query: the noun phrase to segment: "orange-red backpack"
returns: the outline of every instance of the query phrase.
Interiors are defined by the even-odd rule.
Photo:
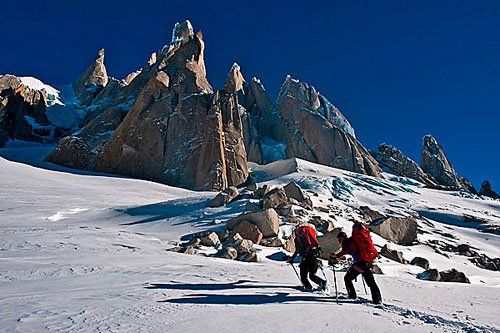
[[[300,256],[302,256],[308,253],[311,249],[319,247],[319,243],[316,238],[315,231],[314,229],[308,226],[301,226],[295,229],[295,234]]]
[[[359,252],[356,259],[359,260],[371,262],[375,259],[378,253],[373,244],[370,234],[370,229],[364,224],[360,222],[355,222],[353,226],[352,238],[355,243],[357,247]]]

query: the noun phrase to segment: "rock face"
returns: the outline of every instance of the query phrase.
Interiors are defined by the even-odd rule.
[[[68,129],[51,123],[47,115],[47,110],[55,104],[56,96],[53,95],[55,89],[49,86],[44,86],[42,82],[34,78],[28,77],[18,77],[6,74],[7,75],[0,75],[0,147],[3,147],[8,140],[13,139],[43,143],[51,142],[67,134]]]
[[[376,155],[376,159],[380,164],[385,166],[398,175],[414,179],[429,186],[434,187],[437,185],[434,179],[423,171],[418,164],[403,154],[401,151],[394,147],[386,144],[381,144],[378,148],[378,152]]]
[[[126,87],[114,84],[117,96],[133,96],[130,109],[120,113],[115,101],[113,107],[102,110],[92,119],[95,124],[108,120],[103,118],[112,118],[110,128],[101,136],[92,129],[91,121],[80,133],[63,141],[46,160],[59,164],[101,172],[125,175],[198,190],[222,190],[229,186],[243,183],[248,175],[241,119],[238,106],[237,83],[232,90],[230,84],[225,85],[227,89],[214,92],[207,80],[204,59],[204,44],[201,33],[194,35],[190,22],[175,25],[171,43],[158,52]],[[101,61],[99,56],[94,64],[77,82],[88,82],[85,77],[97,77],[98,65]],[[100,100],[99,95],[113,93],[109,82],[93,100],[93,104]],[[233,66],[228,81],[239,74]],[[75,92],[80,85],[75,84]]]
[[[377,234],[384,238],[393,242],[397,244],[404,245],[409,245],[415,241],[417,237],[417,224],[415,218],[411,217],[406,217],[402,218],[398,217],[390,217],[380,222],[370,225],[370,228]]]
[[[247,221],[252,223],[256,225],[262,233],[264,237],[272,237],[277,235],[279,228],[279,217],[275,210],[271,208],[253,212],[251,212],[242,214],[226,222],[226,227],[229,231],[233,229],[242,221]]]
[[[373,176],[381,177],[381,171],[376,160],[368,152],[355,138],[354,131],[343,115],[324,97],[318,93],[315,89],[288,76],[277,98],[276,107],[279,113],[279,120],[274,133],[275,139],[286,144],[286,158],[296,157],[317,163]]]
[[[108,81],[108,77],[106,69],[104,63],[104,49],[101,49],[93,63],[84,71],[84,73],[73,82],[73,88],[76,97],[82,105],[88,105],[95,96],[107,85]]]
[[[58,145],[55,150],[46,157],[45,161],[73,168],[94,171],[97,157],[103,146],[108,140],[121,123],[133,104],[136,100],[137,96],[149,80],[153,73],[152,66],[155,63],[147,63],[140,71],[127,85],[127,80],[120,81],[110,78],[107,85],[91,100],[91,105],[87,107],[88,112],[84,121],[84,125],[82,129],[60,140]]]
[[[493,198],[494,199],[499,199],[500,197],[492,188],[491,185],[488,180],[486,180],[481,184],[481,188],[479,192],[479,195],[481,195]]]
[[[422,170],[431,176],[440,184],[452,190],[465,190],[471,193],[477,193],[471,183],[466,179],[458,176],[456,172],[446,157],[443,150],[431,135],[426,135],[423,139],[423,146],[421,156],[421,164]]]

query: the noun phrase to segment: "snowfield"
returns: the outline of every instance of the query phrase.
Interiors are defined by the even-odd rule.
[[[315,206],[330,209],[329,213],[315,211],[311,214],[327,219],[334,213],[336,226],[341,226],[350,234],[350,218],[358,216],[355,208],[365,205],[389,215],[418,215],[427,219],[426,223],[419,222],[419,244],[410,246],[390,245],[403,253],[407,260],[420,255],[429,260],[432,268],[443,270],[454,268],[465,273],[471,284],[422,281],[415,277],[424,270],[418,266],[404,265],[382,258],[377,262],[385,274],[376,276],[385,304],[377,306],[371,304],[359,278],[355,285],[361,298],[358,304],[345,300],[344,272],[336,272],[340,301],[336,304],[331,267],[325,265],[324,272],[330,283],[329,294],[304,292],[293,270],[280,259],[284,249],[256,246],[260,262],[248,263],[210,257],[214,248],[204,248],[194,256],[165,251],[190,234],[206,230],[221,230],[226,220],[241,213],[248,199],[242,199],[220,208],[207,208],[205,203],[216,195],[212,192],[196,192],[145,181],[67,169],[41,162],[50,147],[0,149],[0,220],[0,332],[82,331],[117,332],[333,332],[401,332],[500,332],[500,272],[481,269],[470,262],[469,257],[447,251],[449,258],[437,252],[426,242],[436,240],[456,245],[466,243],[492,258],[500,257],[500,235],[478,231],[485,225],[500,226],[500,201],[464,197],[457,192],[445,192],[427,189],[412,180],[385,174],[386,181],[295,159],[275,162],[265,166],[251,165],[258,183],[281,187],[293,180],[309,193]],[[375,244],[380,249],[387,241],[372,233]],[[484,222],[462,222],[465,213]],[[279,233],[284,235],[291,227],[284,225]],[[221,224],[210,224],[219,219]]]

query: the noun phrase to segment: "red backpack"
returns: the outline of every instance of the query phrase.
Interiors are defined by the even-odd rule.
[[[358,254],[359,258],[356,258],[359,260],[371,262],[375,259],[378,253],[373,244],[370,234],[370,229],[364,224],[360,222],[355,222],[353,226],[352,237],[357,247],[359,252]]]
[[[302,256],[308,253],[312,248],[319,247],[319,242],[317,241],[314,229],[308,226],[301,226],[295,229],[296,243],[298,245],[299,253]]]

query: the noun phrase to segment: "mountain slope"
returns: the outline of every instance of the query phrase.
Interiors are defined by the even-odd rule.
[[[0,328],[4,331],[62,331],[169,331],[173,332],[234,330],[247,331],[332,331],[389,331],[499,331],[496,311],[500,308],[498,297],[499,273],[478,268],[470,263],[467,257],[452,253],[446,258],[424,243],[428,240],[448,240],[441,232],[452,234],[456,243],[468,242],[490,256],[499,256],[500,239],[498,235],[479,232],[476,224],[466,227],[456,226],[464,213],[487,219],[497,227],[500,223],[500,201],[460,197],[458,192],[448,192],[426,189],[408,179],[394,177],[389,181],[335,169],[300,160],[286,160],[254,168],[255,176],[271,186],[282,186],[293,179],[309,190],[315,207],[327,208],[329,212],[313,211],[324,218],[334,214],[336,226],[342,226],[349,232],[350,218],[357,215],[356,206],[366,205],[384,212],[435,214],[427,219],[433,226],[419,222],[419,227],[428,233],[417,236],[421,244],[406,247],[393,245],[409,259],[416,255],[424,256],[438,269],[456,268],[466,273],[472,284],[433,282],[418,280],[415,275],[423,270],[419,267],[399,264],[384,258],[378,264],[386,274],[377,277],[386,305],[374,307],[371,303],[351,304],[344,301],[337,305],[334,297],[304,292],[297,289],[299,283],[291,268],[276,259],[280,249],[257,247],[259,263],[249,263],[206,257],[202,253],[213,253],[211,248],[202,248],[200,255],[189,256],[165,251],[185,235],[224,226],[210,224],[215,219],[223,221],[242,212],[246,198],[221,208],[206,208],[206,202],[216,194],[209,192],[195,192],[139,180],[88,174],[74,174],[37,168],[0,158],[0,313]],[[336,272],[340,296],[345,296],[342,272]],[[377,248],[386,243],[381,237],[373,235]],[[355,286],[363,299],[367,298],[359,281]],[[329,281],[333,282],[331,269],[324,268]],[[283,231],[289,226],[284,220]]]

